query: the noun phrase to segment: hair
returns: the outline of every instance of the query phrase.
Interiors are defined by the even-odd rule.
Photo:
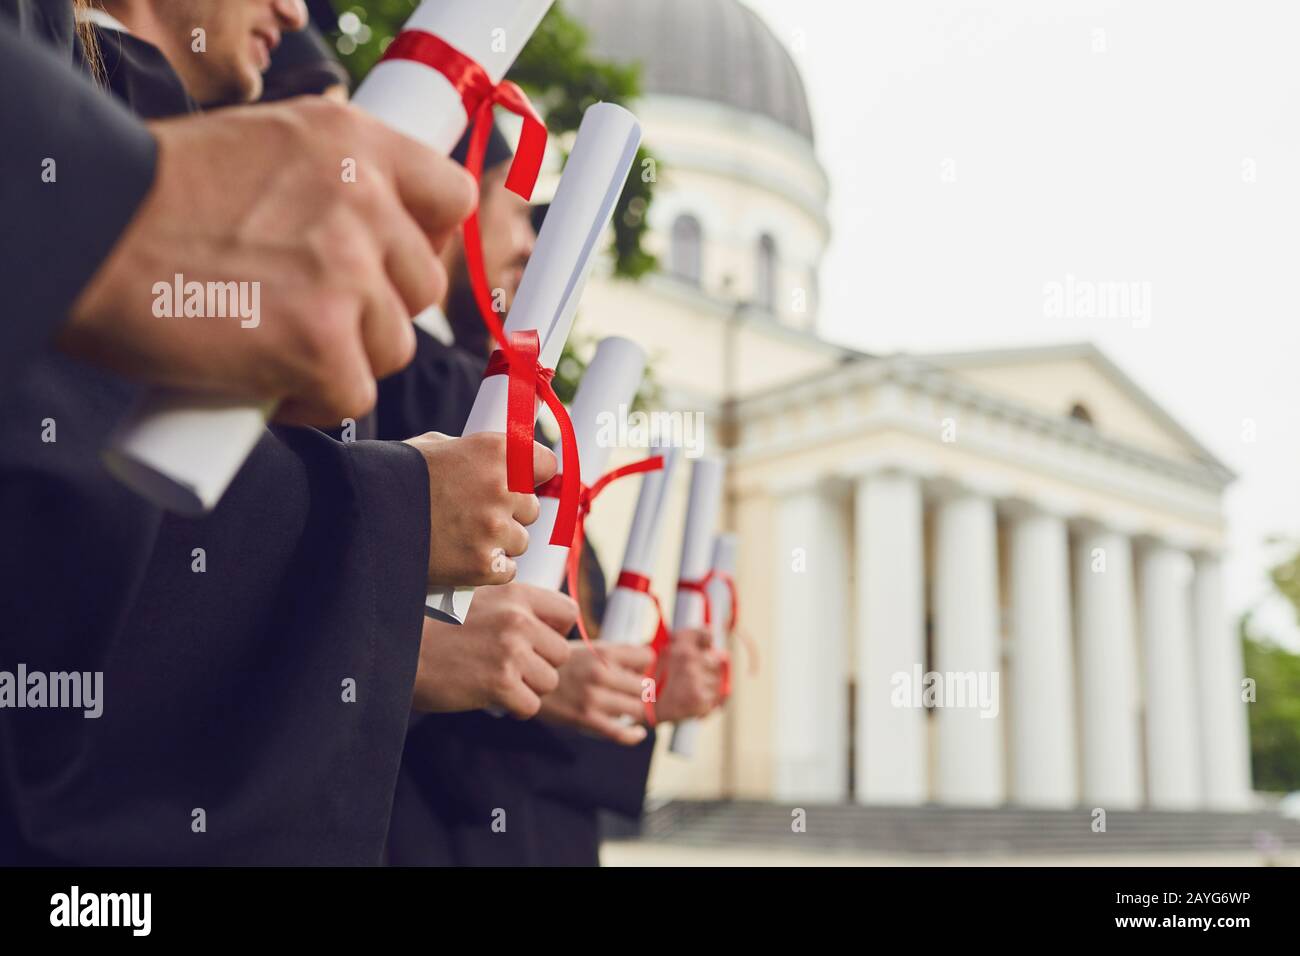
[[[82,17],[82,13],[95,6],[93,0],[74,0],[74,11],[77,15],[76,22],[77,34],[81,44],[86,68],[96,83],[103,85],[106,81],[104,65],[96,33],[93,25]]]

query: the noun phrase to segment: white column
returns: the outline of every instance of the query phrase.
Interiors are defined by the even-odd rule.
[[[912,706],[895,706],[892,693],[895,674],[911,676],[915,667],[925,667],[923,509],[919,479],[898,472],[879,472],[858,480],[855,504],[855,560],[859,594],[857,632],[855,723],[855,796],[858,802],[880,804],[921,804],[927,799],[927,759],[924,711],[915,700]]]
[[[1198,681],[1203,793],[1207,805],[1214,809],[1230,810],[1248,808],[1251,803],[1250,761],[1247,716],[1241,686],[1244,668],[1241,643],[1224,610],[1221,565],[1217,555],[1199,554],[1194,557],[1193,596],[1193,627]]]
[[[946,680],[966,680],[970,686],[981,681],[991,687],[996,679],[1000,691],[1000,653],[996,519],[993,500],[965,490],[942,499],[936,507],[934,580],[935,670],[944,673]],[[1003,726],[1000,704],[994,717],[977,706],[941,707],[937,710],[938,756],[936,799],[943,803],[965,805],[996,805],[1005,802]]]
[[[773,597],[776,613],[774,796],[780,800],[843,801],[848,793],[848,681],[847,677],[848,551],[848,514],[844,499],[823,486],[807,485],[779,491],[776,518],[777,564]]]
[[[1085,806],[1130,809],[1140,806],[1143,798],[1141,755],[1141,724],[1133,581],[1132,546],[1128,536],[1094,525],[1080,527],[1075,561],[1082,759],[1082,795]]]
[[[1149,804],[1156,809],[1196,808],[1201,805],[1198,718],[1195,711],[1196,677],[1193,665],[1190,620],[1190,592],[1191,562],[1186,554],[1158,541],[1145,548],[1140,559],[1141,606],[1140,611],[1144,664],[1148,794]]]
[[[1012,638],[1010,690],[1011,704],[1011,800],[1017,804],[1034,807],[1073,807],[1079,802],[1071,632],[1068,528],[1063,518],[1032,507],[1018,507],[1011,520],[1010,537],[1011,633]]]

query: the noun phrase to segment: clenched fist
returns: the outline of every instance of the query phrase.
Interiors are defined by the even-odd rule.
[[[636,745],[646,738],[646,729],[639,723],[645,719],[645,706],[642,694],[646,672],[654,658],[654,652],[645,645],[599,645],[604,664],[580,641],[574,641],[569,661],[560,670],[560,686],[542,701],[541,717],[546,720],[590,731],[625,745]]]
[[[525,526],[535,522],[541,510],[537,495],[510,493],[506,480],[505,435],[498,433],[482,433],[455,439],[432,432],[405,442],[422,451],[428,469],[431,514],[434,520],[429,559],[429,585],[434,586],[474,586],[511,583],[517,570],[513,558],[525,553],[529,538]],[[534,442],[534,485],[541,484],[554,475],[559,464],[552,450]]]
[[[554,592],[521,583],[479,590],[462,626],[425,619],[412,707],[418,712],[448,712],[498,707],[521,719],[537,715],[543,698],[559,685],[558,669],[570,658],[570,648],[565,636],[576,621],[577,605],[569,598]]]
[[[410,317],[441,297],[447,283],[437,252],[475,206],[476,184],[457,164],[356,109],[317,96],[281,104],[244,107],[149,124],[159,148],[155,180],[133,219],[75,302],[58,341],[64,350],[142,381],[280,403],[276,418],[286,423],[330,425],[365,414],[376,401],[376,380],[408,364],[416,346]],[[205,285],[245,284],[259,289],[260,315],[252,326],[227,315],[181,318],[155,315],[153,284],[178,277]]]
[[[673,633],[661,672],[662,692],[657,693],[656,719],[659,723],[706,717],[720,702],[722,657],[713,645],[713,638],[707,630],[697,628],[680,630]]]

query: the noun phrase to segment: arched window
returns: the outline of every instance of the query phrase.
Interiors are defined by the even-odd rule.
[[[776,297],[777,249],[775,239],[769,234],[764,233],[758,240],[755,279],[755,305],[764,310],[770,312],[775,311]]]
[[[702,266],[702,230],[699,220],[691,214],[681,214],[675,220],[672,227],[670,253],[670,271],[674,277],[697,286],[701,284]]]
[[[1092,426],[1093,422],[1092,415],[1085,405],[1078,403],[1072,405],[1069,414],[1070,418]]]

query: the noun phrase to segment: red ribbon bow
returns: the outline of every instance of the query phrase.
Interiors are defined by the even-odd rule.
[[[729,633],[735,630],[738,618],[738,610],[737,593],[734,580],[729,573],[714,569],[698,580],[678,580],[678,590],[698,593],[702,596],[704,607],[704,627],[709,628],[712,622],[712,608],[708,587],[715,579],[723,582],[728,589],[731,600],[731,611],[727,629]]]
[[[569,594],[574,600],[578,600],[579,572],[585,534],[585,520],[595,499],[611,482],[630,475],[660,470],[663,466],[663,456],[651,456],[645,459],[623,466],[606,473],[590,487],[577,483],[575,487],[579,500],[575,511],[576,519],[567,539],[570,549],[566,559],[566,576]],[[560,472],[535,489],[539,497],[560,498],[560,512],[557,516],[557,530],[564,507],[564,495],[571,490],[571,485],[564,480],[565,472]],[[579,612],[576,623],[581,637],[585,644],[595,650],[587,633],[582,614]],[[561,544],[554,534],[551,540],[551,544]],[[569,456],[565,451],[565,467],[567,471]]]
[[[380,61],[401,59],[420,63],[442,74],[460,95],[468,122],[474,126],[465,166],[478,180],[490,130],[492,109],[498,105],[521,117],[523,122],[518,148],[506,181],[506,187],[527,200],[531,197],[543,158],[547,137],[546,127],[521,89],[509,80],[494,85],[486,71],[474,60],[438,36],[418,29],[402,31],[387,47]]]
[[[655,656],[648,668],[646,674],[655,684],[655,699],[666,688],[666,674],[660,679],[663,662],[670,643],[670,633],[666,623],[661,602],[651,588],[651,581],[649,577],[629,570],[622,570],[615,586],[647,595],[653,603],[657,616],[656,631],[650,647]],[[648,725],[654,726],[657,721],[653,701],[645,701]]]
[[[550,384],[554,371],[539,364],[540,341],[536,329],[513,332],[509,338],[509,349],[493,351],[484,374],[485,378],[506,373],[509,377],[507,407],[507,486],[512,492],[541,494],[534,486],[533,448],[537,398],[541,398],[554,414],[561,433],[561,451],[564,471],[557,474],[544,485],[559,488],[553,496],[560,499],[559,510],[550,540],[550,544],[564,546],[572,541],[577,530],[583,488],[579,477],[569,480],[570,467],[576,476],[579,470],[576,436],[570,417]]]
[[[575,436],[569,415],[550,385],[554,372],[538,363],[540,345],[536,331],[513,333],[508,339],[493,306],[486,276],[477,205],[463,226],[467,270],[481,318],[500,349],[492,355],[485,377],[501,373],[510,375],[507,427],[507,486],[512,493],[533,493],[534,478],[532,446],[538,396],[551,409],[560,427],[565,472],[559,512],[550,543],[564,545],[573,538],[579,502],[580,473]],[[498,105],[522,118],[523,125],[518,147],[505,183],[506,188],[530,200],[542,162],[547,138],[547,129],[522,90],[509,80],[494,85],[485,70],[475,61],[436,35],[416,29],[400,33],[390,44],[381,60],[403,59],[420,63],[442,73],[460,95],[472,128],[464,167],[479,182],[492,122],[492,109]]]
[[[708,587],[715,579],[723,582],[729,591],[731,608],[727,628],[727,636],[737,632],[739,607],[737,590],[732,574],[714,569],[698,580],[678,580],[678,590],[701,594],[704,606],[704,628],[710,628],[712,623],[712,608]],[[729,651],[725,648],[719,651],[721,658],[721,682],[720,697],[725,701],[731,695],[731,661]],[[752,675],[757,669],[757,651],[755,646],[741,633],[741,638],[749,652]]]

